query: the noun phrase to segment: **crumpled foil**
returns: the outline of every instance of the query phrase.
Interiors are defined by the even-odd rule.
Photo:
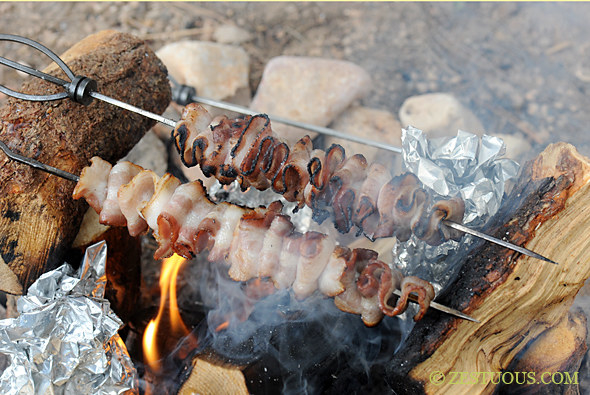
[[[501,157],[505,152],[505,145],[500,138],[484,135],[480,138],[473,134],[459,130],[456,137],[428,140],[422,131],[411,126],[402,130],[402,150],[404,169],[415,174],[436,200],[459,196],[465,201],[465,212],[463,223],[474,228],[482,225],[499,210],[509,180],[517,175],[520,166],[515,161]],[[438,246],[430,246],[413,236],[407,242],[397,243],[394,249],[395,264],[408,275],[417,275],[431,282],[437,292],[448,284],[454,275],[456,264],[453,258],[456,252],[463,248],[474,239],[470,236],[464,236],[460,242],[448,241]]]
[[[109,394],[136,393],[136,372],[123,342],[117,332],[122,323],[111,309],[108,300],[104,299],[106,280],[106,242],[101,242],[87,248],[81,269],[76,273],[67,263],[56,269],[42,275],[17,302],[18,318],[0,320],[0,394]]]
[[[216,181],[209,189],[209,194],[213,202],[227,202],[253,208],[260,206],[266,206],[275,201],[281,201],[283,205],[283,213],[289,214],[291,221],[297,231],[302,232],[318,228],[312,219],[312,210],[306,206],[297,209],[297,202],[288,202],[282,195],[275,192],[270,188],[262,191],[259,191],[252,187],[243,192],[237,180],[228,185],[223,185]]]

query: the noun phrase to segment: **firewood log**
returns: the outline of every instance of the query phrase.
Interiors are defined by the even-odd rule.
[[[238,367],[225,367],[216,365],[201,358],[195,358],[193,361],[192,371],[188,379],[183,384],[178,393],[179,395],[198,394],[206,395],[227,394],[233,394],[237,395],[244,394],[248,394],[244,376]]]
[[[579,394],[578,387],[581,380],[580,367],[583,358],[587,350],[586,340],[587,332],[587,319],[583,311],[570,311],[557,325],[546,330],[525,349],[510,366],[508,371],[512,373],[515,379],[518,375],[519,379],[508,385],[500,384],[500,392],[520,395],[531,394],[544,394],[548,395],[559,394]],[[533,376],[528,372],[534,372]]]
[[[0,262],[0,290],[17,294],[27,288],[40,274],[61,264],[65,252],[75,237],[87,206],[84,202],[71,200],[74,183],[13,162],[0,153],[0,252],[4,263]],[[155,122],[143,117],[96,100],[87,107],[67,99],[53,102],[31,102],[9,99],[0,110],[0,139],[17,152],[78,175],[92,156],[99,155],[112,163],[124,155]],[[104,31],[88,37],[70,48],[62,57],[76,75],[83,75],[97,80],[99,92],[153,112],[162,113],[170,101],[170,90],[165,67],[146,44],[133,36],[112,31]],[[38,79],[32,79],[21,88],[25,93],[50,94],[59,92],[62,88]],[[63,72],[53,65],[44,70],[63,77]]]
[[[498,389],[493,381],[485,378],[463,380],[456,385],[458,372],[504,372],[520,352],[544,331],[557,325],[565,319],[576,295],[590,274],[590,239],[587,234],[590,227],[590,160],[579,154],[573,146],[560,143],[551,145],[535,160],[526,165],[510,195],[500,211],[485,229],[488,233],[526,247],[560,263],[555,265],[521,255],[489,243],[478,243],[466,252],[462,270],[440,302],[463,311],[482,322],[478,324],[432,312],[416,325],[409,338],[387,368],[387,381],[398,393],[491,393]],[[553,360],[547,347],[533,347],[538,354],[535,359],[543,359],[546,352],[548,360]]]

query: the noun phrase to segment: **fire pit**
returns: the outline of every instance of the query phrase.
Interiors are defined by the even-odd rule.
[[[10,149],[80,177],[73,196],[86,199],[98,213],[94,220],[113,227],[103,235],[109,247],[108,297],[125,324],[121,332],[138,371],[138,390],[145,393],[201,391],[244,393],[338,393],[348,390],[375,392],[452,391],[457,382],[479,392],[544,385],[553,389],[576,386],[585,344],[585,324],[579,314],[567,312],[588,274],[581,264],[586,245],[573,242],[572,236],[586,228],[583,200],[587,189],[588,160],[566,145],[552,145],[506,186],[517,170],[512,161],[498,162],[501,142],[459,134],[455,140],[437,145],[422,138],[416,129],[406,128],[404,139],[405,166],[413,172],[406,176],[377,175],[386,166],[372,167],[359,157],[305,138],[291,146],[281,143],[273,133],[267,116],[215,119],[199,108],[187,106],[181,122],[175,123],[172,142],[185,166],[199,165],[204,173],[222,182],[207,190],[198,182],[183,183],[173,176],[161,176],[125,161],[115,166],[91,155],[96,154],[113,162],[138,139],[124,142],[126,147],[95,142],[82,121],[77,129],[80,150],[69,150],[59,119],[89,119],[89,110],[73,105],[22,104],[11,99],[3,113],[1,135]],[[9,272],[7,292],[21,293],[42,273],[64,260],[81,221],[84,206],[71,199],[74,185],[5,159],[2,163],[9,201],[1,209],[11,236],[2,242],[4,265]],[[511,245],[524,246],[558,263],[543,262],[469,237],[443,222],[474,227]],[[138,69],[138,78],[167,86],[147,89],[162,94],[151,111],[162,113],[169,89],[157,65]],[[564,364],[544,354],[544,345],[563,332],[572,335],[562,348]],[[15,231],[22,217],[53,224],[49,238],[30,233],[28,223]],[[103,103],[89,130],[103,129],[112,119]],[[553,382],[520,383],[522,371],[536,377],[550,371]],[[110,96],[145,83],[115,80]],[[121,133],[131,125],[143,131],[148,127],[126,112]],[[24,88],[31,93],[56,89],[40,81]],[[383,197],[400,195],[389,207],[380,193],[386,184],[389,188]],[[565,253],[555,240],[572,240],[573,247]],[[58,132],[39,138],[38,130],[47,126]],[[478,379],[464,382],[462,374],[474,371]],[[369,180],[379,186],[373,202]],[[394,250],[394,261],[380,257]],[[75,50],[67,62],[77,64]],[[385,211],[400,209],[390,219]],[[192,237],[182,232],[194,225]],[[177,165],[168,168],[183,177]],[[32,242],[41,242],[41,248],[30,248]],[[151,228],[151,235],[135,238]],[[490,372],[489,380],[476,374]],[[545,357],[545,365],[532,362]],[[93,78],[104,81],[98,70]]]

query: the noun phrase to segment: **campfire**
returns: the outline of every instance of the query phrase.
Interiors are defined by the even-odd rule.
[[[457,386],[479,392],[544,388],[577,388],[580,365],[586,350],[585,316],[569,308],[590,272],[584,263],[588,240],[578,237],[588,226],[585,198],[588,188],[590,161],[566,143],[553,144],[519,171],[516,162],[503,158],[504,144],[499,138],[459,132],[456,137],[434,141],[412,126],[403,130],[402,147],[388,150],[402,153],[405,172],[400,175],[387,159],[371,163],[363,156],[306,136],[292,143],[279,136],[269,115],[215,116],[199,103],[185,103],[178,123],[163,116],[171,95],[165,67],[146,44],[127,34],[106,31],[81,42],[61,56],[72,70],[66,96],[54,103],[47,100],[64,88],[35,78],[21,88],[29,95],[43,94],[44,101],[32,102],[10,99],[0,111],[0,125],[2,194],[1,285],[5,292],[22,295],[44,273],[66,261],[74,263],[97,242],[107,243],[108,253],[102,258],[106,280],[104,296],[122,321],[117,340],[108,346],[129,354],[137,372],[131,393],[238,393],[447,392]],[[153,124],[150,118],[173,127],[170,144],[180,160],[161,175],[128,160],[120,160]],[[188,182],[180,170],[180,166],[200,168],[204,178]],[[563,347],[549,356],[545,346],[559,338]],[[520,383],[519,372],[540,380]],[[134,107],[127,112],[112,97]],[[43,72],[61,74],[54,66]],[[550,372],[550,383],[540,378]]]

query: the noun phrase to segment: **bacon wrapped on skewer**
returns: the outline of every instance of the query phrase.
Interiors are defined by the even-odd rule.
[[[199,165],[206,176],[213,176],[225,185],[237,180],[244,190],[251,186],[260,190],[271,188],[276,192],[283,195],[287,201],[297,202],[300,207],[307,205],[312,209],[314,221],[321,223],[330,216],[339,232],[347,233],[354,227],[371,239],[394,236],[404,242],[413,234],[430,245],[438,245],[449,239],[458,240],[463,234],[442,225],[444,219],[461,222],[464,214],[464,201],[459,198],[438,201],[431,207],[430,197],[413,174],[406,174],[393,178],[386,168],[378,164],[368,165],[362,154],[346,157],[343,147],[334,144],[325,151],[314,149],[310,138],[306,135],[291,148],[272,131],[269,118],[264,114],[233,120],[223,117],[214,119],[202,106],[193,103],[185,107],[181,118],[172,134],[177,149],[184,164],[190,167]]]
[[[250,209],[227,203],[215,204],[209,200],[201,181],[184,184],[169,174],[159,177],[154,173],[127,162],[121,162],[114,166],[95,156],[91,166],[84,169],[74,192],[74,199],[85,198],[98,213],[102,224],[117,226],[127,226],[130,234],[137,235],[151,229],[160,246],[155,253],[156,259],[168,256],[174,252],[188,258],[207,250],[210,262],[225,262],[229,267],[229,276],[236,281],[247,281],[257,277],[270,279],[278,289],[291,288],[296,298],[306,298],[316,291],[335,298],[336,304],[341,310],[361,315],[365,325],[376,325],[385,314],[392,316],[402,313],[407,307],[409,292],[419,295],[420,311],[414,319],[422,318],[434,296],[433,288],[428,282],[414,277],[403,278],[401,273],[378,259],[377,252],[364,249],[351,250],[337,245],[333,237],[316,231],[297,232],[287,215],[282,214],[282,204],[276,201],[265,208]],[[390,306],[390,300],[394,289],[400,289],[402,294],[394,308]]]

